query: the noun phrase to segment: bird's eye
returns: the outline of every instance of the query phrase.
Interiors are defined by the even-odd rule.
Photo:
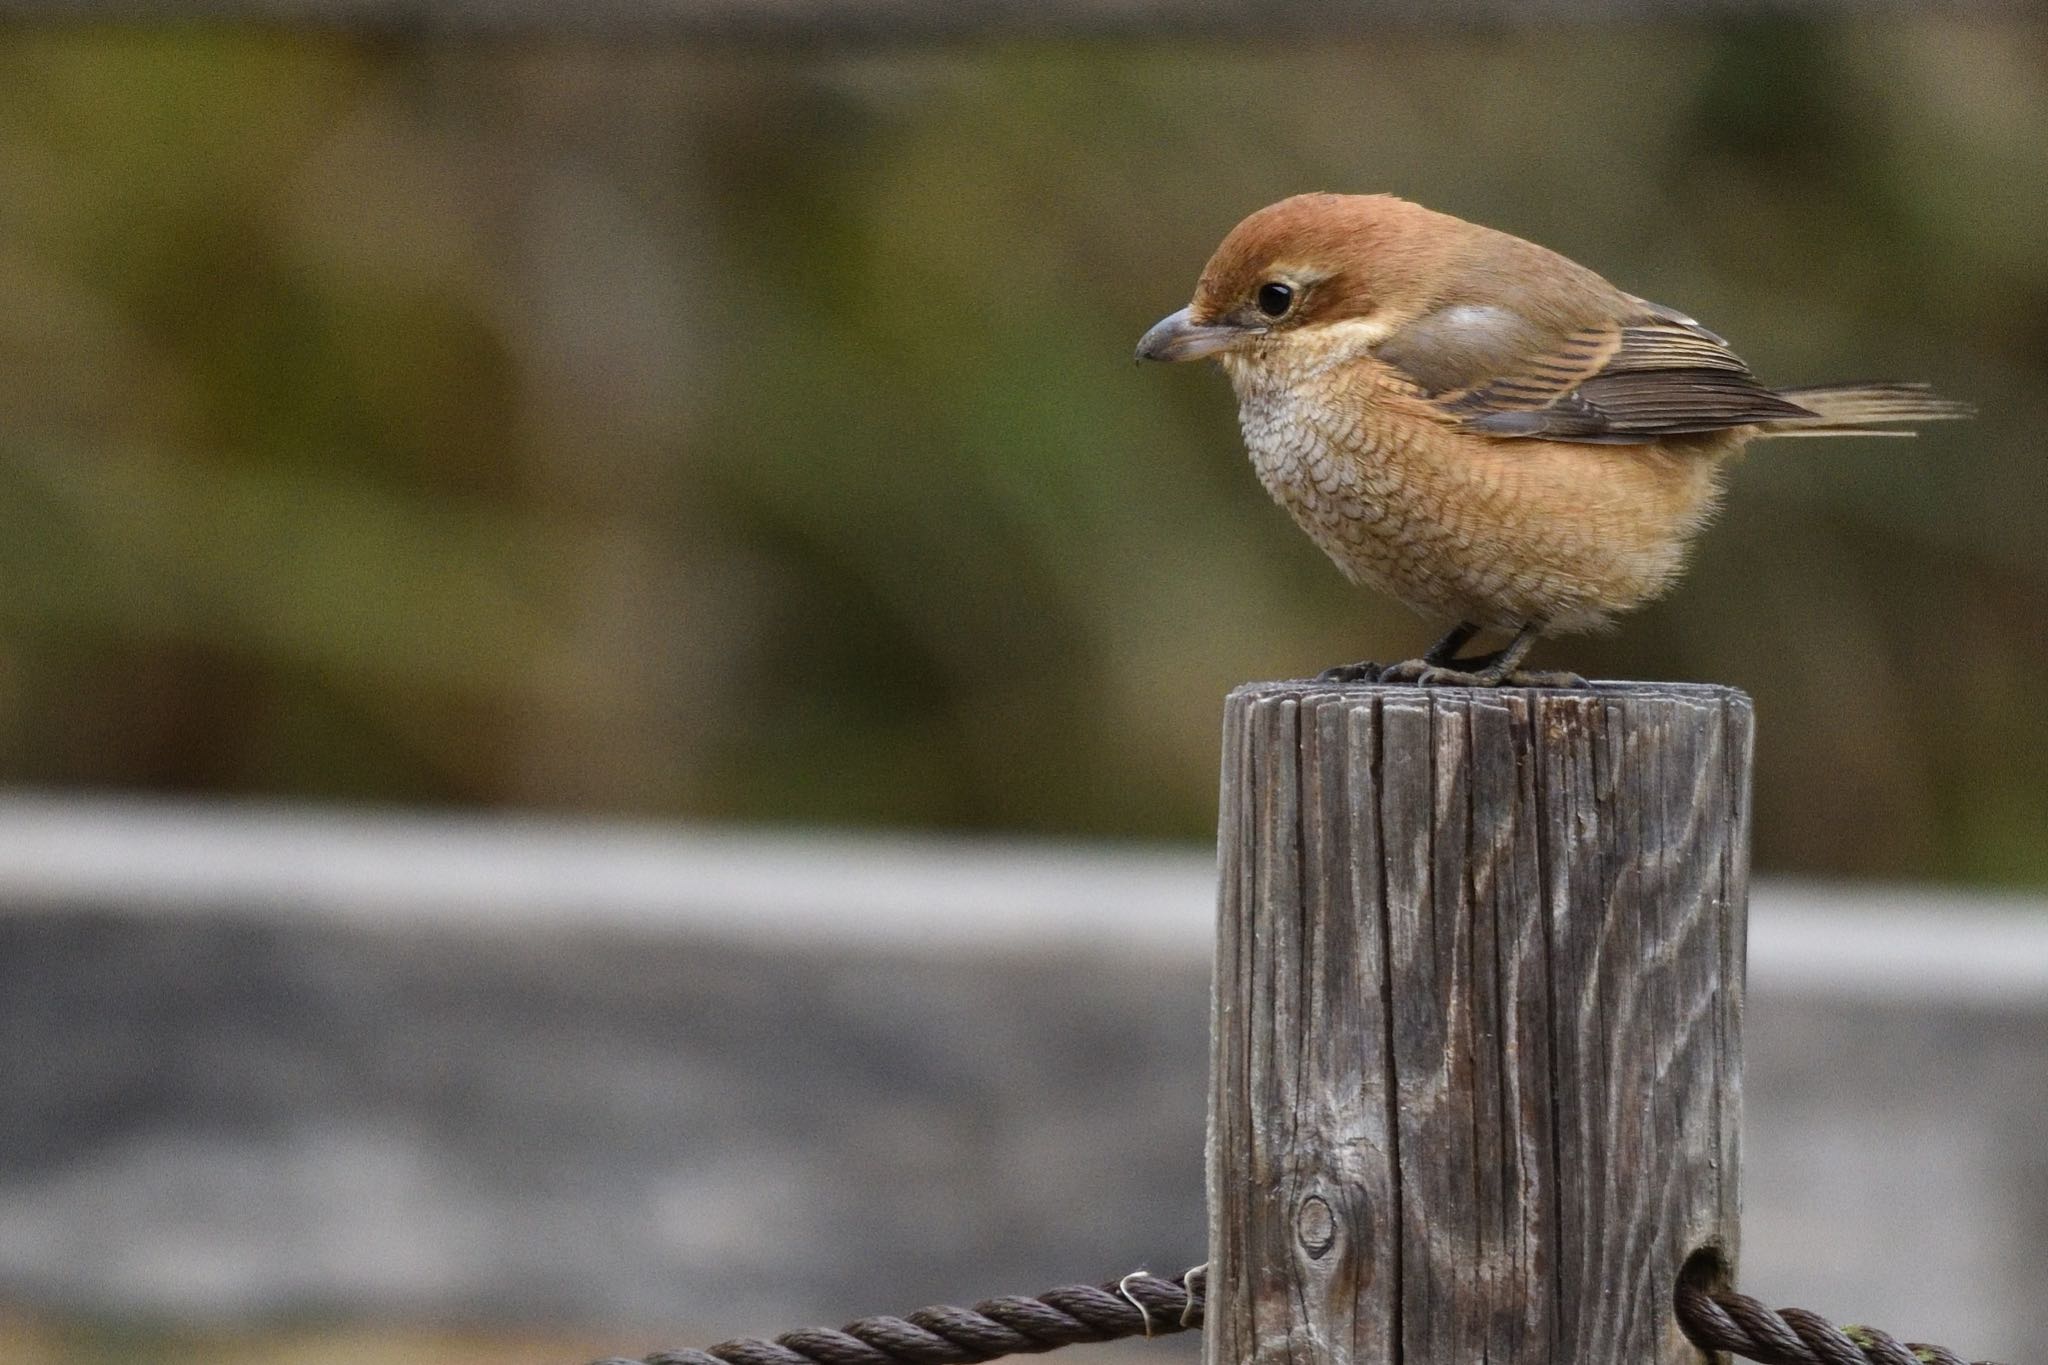
[[[1277,281],[1261,284],[1255,294],[1256,305],[1263,314],[1271,318],[1279,318],[1285,315],[1293,305],[1295,292],[1291,286]]]

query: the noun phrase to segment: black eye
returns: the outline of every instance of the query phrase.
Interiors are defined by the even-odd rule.
[[[1278,281],[1262,284],[1258,289],[1255,296],[1256,305],[1262,313],[1271,318],[1280,318],[1288,312],[1294,301],[1294,288]]]

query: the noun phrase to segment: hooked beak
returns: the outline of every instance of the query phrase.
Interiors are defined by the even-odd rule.
[[[1191,309],[1184,307],[1162,319],[1145,333],[1136,347],[1136,359],[1175,362],[1192,360],[1210,356],[1229,348],[1248,335],[1255,335],[1263,329],[1226,324],[1202,324],[1191,321]]]

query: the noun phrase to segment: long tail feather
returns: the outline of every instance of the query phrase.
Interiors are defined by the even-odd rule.
[[[1927,384],[1886,382],[1836,384],[1780,390],[1778,395],[1812,412],[1812,417],[1789,418],[1764,424],[1762,434],[1770,436],[1913,435],[1913,431],[1888,428],[1884,424],[1964,419],[1976,415],[1972,404],[1939,398]]]

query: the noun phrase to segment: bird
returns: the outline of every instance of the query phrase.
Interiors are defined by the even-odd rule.
[[[1262,484],[1348,579],[1382,590],[1421,614],[1455,623],[1422,657],[1386,666],[1363,662],[1325,671],[1326,680],[1463,686],[1586,686],[1578,675],[1522,667],[1539,637],[1600,630],[1673,587],[1689,546],[1717,509],[1728,467],[1753,439],[1786,436],[1912,435],[1897,424],[1967,417],[1973,410],[1915,383],[1843,383],[1782,389],[1762,383],[1724,339],[1687,314],[1627,293],[1590,269],[1538,244],[1385,194],[1305,193],[1252,212],[1228,233],[1204,267],[1189,303],[1144,332],[1135,352],[1141,361],[1218,360],[1235,390],[1243,439]],[[1486,631],[1507,636],[1503,648],[1464,658],[1459,653]]]

